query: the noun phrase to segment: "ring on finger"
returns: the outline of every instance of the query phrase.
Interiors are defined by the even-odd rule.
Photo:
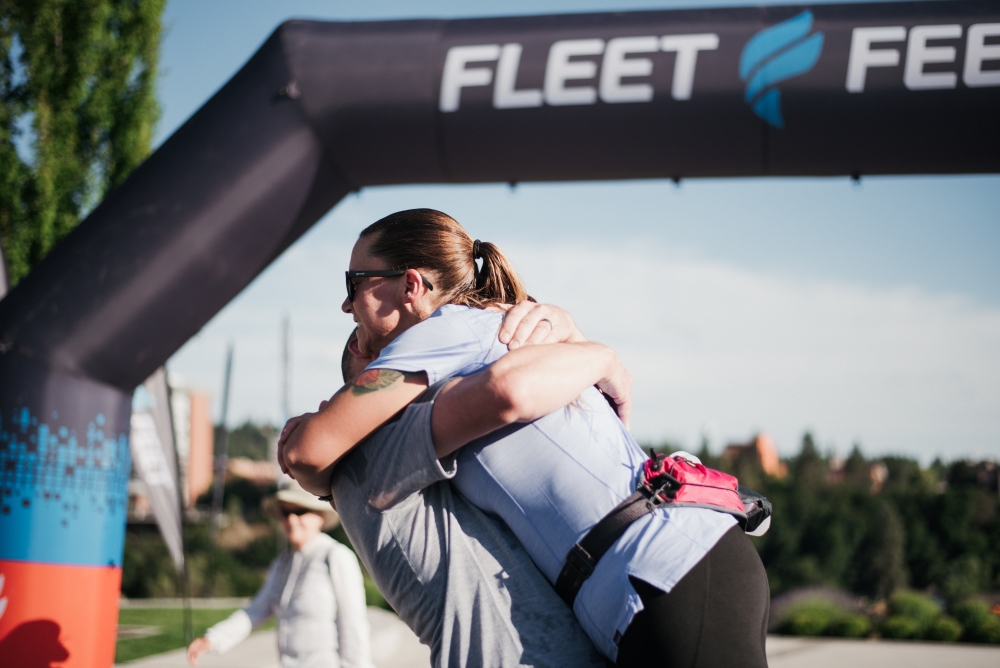
[[[540,320],[539,323],[540,324],[544,322],[549,324],[550,329],[554,329],[554,325],[551,320],[550,320],[546,318]]]

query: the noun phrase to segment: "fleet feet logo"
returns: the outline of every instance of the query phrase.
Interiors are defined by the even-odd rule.
[[[781,94],[776,85],[783,81],[806,73],[814,67],[820,56],[824,41],[824,34],[820,32],[809,34],[813,24],[813,13],[807,10],[788,20],[760,31],[747,42],[740,57],[739,72],[741,80],[746,82],[745,101],[752,109],[756,115],[774,127],[783,128],[784,123],[781,111]]]

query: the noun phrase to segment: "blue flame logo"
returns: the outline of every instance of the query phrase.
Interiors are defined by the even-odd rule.
[[[780,102],[781,91],[775,87],[779,82],[807,73],[816,65],[823,48],[824,34],[820,32],[809,34],[813,24],[813,13],[807,10],[790,19],[760,31],[749,40],[742,51],[739,64],[740,79],[746,83],[745,102],[750,105],[756,115],[774,127],[784,128]]]

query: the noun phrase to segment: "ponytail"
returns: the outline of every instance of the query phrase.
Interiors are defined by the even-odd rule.
[[[506,304],[514,304],[528,298],[520,278],[507,258],[497,246],[491,243],[474,240],[473,259],[482,259],[482,267],[477,271],[474,292],[466,303],[471,306],[483,307],[493,303]]]
[[[457,221],[442,212],[430,209],[413,209],[392,214],[370,225],[361,232],[360,238],[372,237],[370,253],[386,261],[392,269],[415,269],[427,272],[436,290],[440,290],[444,303],[460,304],[480,308],[493,304],[513,304],[529,298],[519,276],[505,256],[495,244],[472,239]],[[476,260],[482,260],[481,268],[477,267]]]

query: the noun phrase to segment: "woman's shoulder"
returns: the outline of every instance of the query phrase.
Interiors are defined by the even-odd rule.
[[[317,555],[330,566],[334,566],[340,568],[358,563],[358,559],[355,553],[351,548],[331,537],[327,534],[323,533],[318,538],[318,546]]]
[[[421,324],[426,325],[430,328],[446,327],[451,328],[466,328],[478,338],[487,335],[494,336],[499,329],[504,316],[501,312],[462,305],[447,304],[440,307]]]
[[[320,533],[315,537],[302,549],[303,557],[310,561],[325,561],[336,549],[338,542],[326,533]]]
[[[432,385],[443,378],[455,375],[466,375],[493,360],[493,350],[498,344],[497,336],[503,317],[500,313],[456,305],[445,305],[436,310],[432,315],[402,333],[382,350],[379,356],[368,368],[388,368],[404,372],[427,372],[428,384]]]
[[[446,304],[441,306],[429,316],[428,320],[434,319],[445,320],[458,320],[471,322],[478,321],[499,322],[503,320],[503,315],[500,311],[474,307],[458,304]]]

